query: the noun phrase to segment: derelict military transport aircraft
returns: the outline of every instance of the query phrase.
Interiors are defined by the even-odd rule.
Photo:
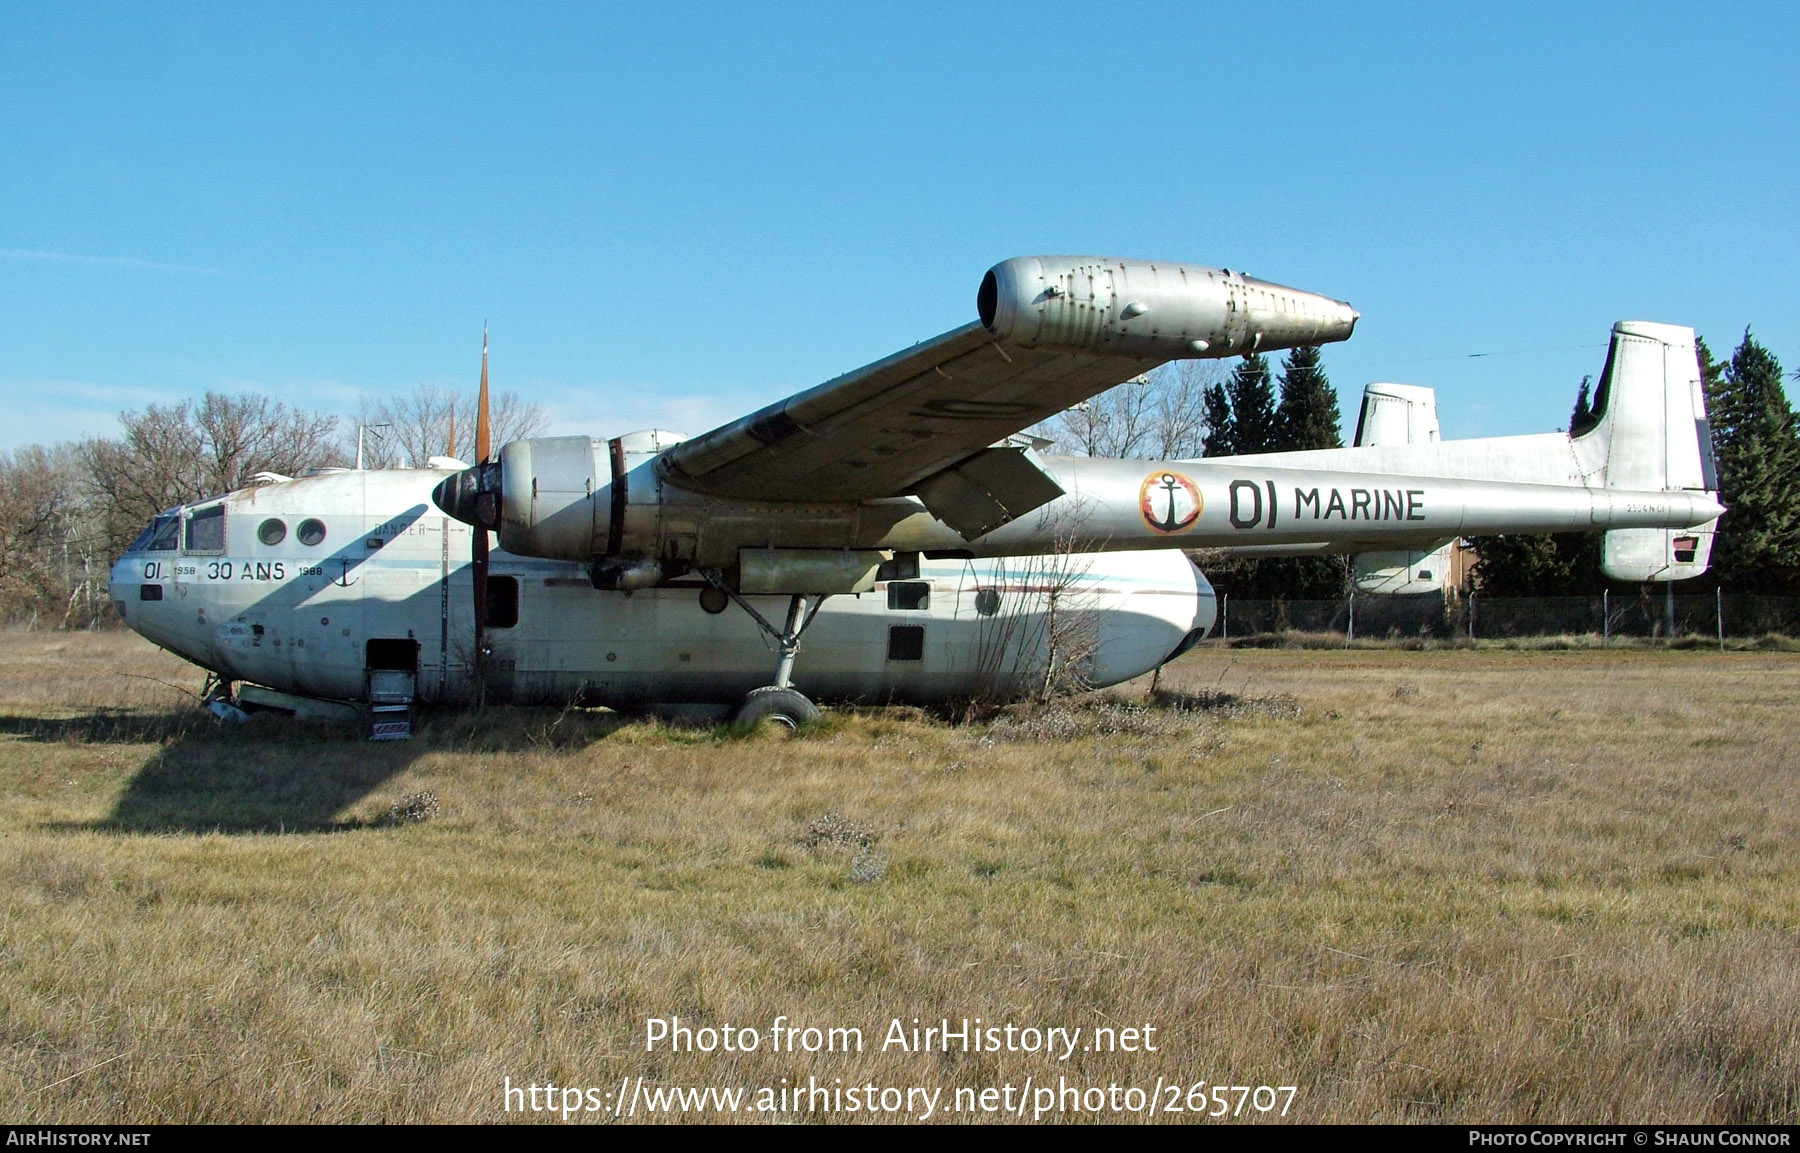
[[[111,572],[111,594],[130,628],[216,674],[236,702],[297,708],[309,700],[361,702],[401,714],[374,735],[404,735],[407,704],[476,700],[626,706],[687,702],[735,707],[738,723],[817,716],[808,697],[928,701],[1013,693],[1040,683],[1055,660],[1078,662],[1086,683],[1101,687],[1149,672],[1202,638],[1215,622],[1213,589],[1182,549],[1219,548],[1259,555],[1354,553],[1358,589],[1401,593],[1442,587],[1432,552],[1462,534],[1603,530],[1605,571],[1618,580],[1674,580],[1703,573],[1720,513],[1692,330],[1636,321],[1615,326],[1589,432],[1440,442],[1429,390],[1372,385],[1354,448],[1179,461],[1045,457],[1022,430],[1170,360],[1226,357],[1348,339],[1359,316],[1348,304],[1219,269],[1088,256],[1009,259],[988,271],[977,292],[978,320],[693,438],[663,432],[521,439],[489,452],[485,348],[475,466],[439,457],[426,469],[334,470],[269,482],[167,511],[148,527]],[[1073,622],[1083,643],[1058,645]]]

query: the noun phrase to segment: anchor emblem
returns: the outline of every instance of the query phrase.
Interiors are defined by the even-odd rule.
[[[1158,472],[1146,478],[1140,489],[1140,510],[1146,524],[1157,533],[1170,534],[1187,530],[1198,520],[1204,504],[1197,485],[1186,476],[1173,472]]]

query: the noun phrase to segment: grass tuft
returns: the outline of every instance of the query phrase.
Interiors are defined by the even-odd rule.
[[[383,823],[389,826],[398,826],[427,822],[438,816],[440,811],[439,801],[435,793],[427,790],[410,794],[394,802],[389,806]]]
[[[866,847],[879,838],[877,833],[835,812],[829,812],[810,821],[805,832],[796,842],[803,847],[814,848],[824,845],[847,847]]]

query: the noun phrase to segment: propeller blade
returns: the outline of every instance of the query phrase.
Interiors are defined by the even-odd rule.
[[[477,708],[484,704],[489,555],[488,529],[484,522],[473,525],[471,553],[474,635],[474,685]],[[488,464],[491,454],[491,440],[488,374],[488,333],[484,322],[483,348],[476,431],[476,454],[478,467]]]
[[[487,329],[484,322],[484,331],[481,376],[478,404],[476,439],[476,463],[486,463],[491,457],[491,425],[488,374],[488,342]]]

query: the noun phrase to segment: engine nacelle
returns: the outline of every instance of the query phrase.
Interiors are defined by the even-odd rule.
[[[1024,347],[1052,347],[1097,354],[1161,360],[1228,357],[1242,353],[1340,341],[1350,337],[1359,314],[1346,303],[1219,269],[1198,266],[1077,256],[1018,257],[996,265],[985,276],[976,299],[982,324],[999,338]]]
[[[506,444],[500,454],[500,516],[497,528],[502,549],[521,555],[582,560],[617,554],[607,548],[612,508],[608,441],[582,436],[526,438]]]
[[[771,570],[756,569],[751,584],[793,592],[848,592],[864,580],[863,573],[886,557],[869,560],[843,548],[869,548],[889,535],[897,521],[925,515],[916,500],[859,504],[793,504],[715,498],[662,483],[655,466],[657,449],[668,445],[634,436],[605,440],[579,436],[530,438],[507,443],[496,462],[454,474],[438,486],[433,499],[452,517],[496,531],[502,548],[513,554],[588,563],[597,588],[642,588],[695,567],[738,569],[741,551],[752,541],[782,563]],[[819,561],[803,561],[805,550],[829,550],[835,558],[855,557],[850,577]]]

